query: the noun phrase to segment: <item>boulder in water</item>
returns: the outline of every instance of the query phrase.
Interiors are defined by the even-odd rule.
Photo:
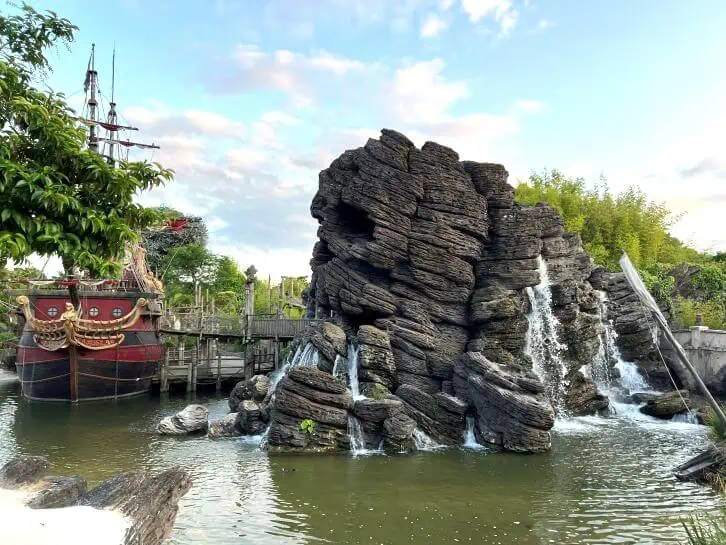
[[[347,431],[349,410],[353,407],[353,398],[344,381],[314,367],[305,366],[292,369],[279,383],[269,407],[270,425],[267,441],[267,449],[274,452],[296,451],[321,452],[349,449],[349,439]]]
[[[26,505],[33,509],[59,508],[74,505],[83,496],[88,492],[88,484],[86,480],[78,476],[70,477],[46,477],[43,481],[42,488],[36,492],[26,501]]]
[[[608,398],[599,392],[593,381],[585,377],[580,371],[569,374],[567,378],[569,385],[565,399],[565,406],[569,413],[574,416],[594,415],[607,410],[609,405]]]
[[[397,454],[406,453],[415,450],[415,441],[413,435],[416,428],[416,422],[406,415],[402,413],[398,413],[386,419],[383,423],[384,450],[388,453]]]
[[[476,416],[475,423],[476,435],[485,441],[513,451],[526,452],[537,452],[549,449],[551,441],[549,430],[553,427],[555,415],[551,405],[544,393],[544,386],[532,372],[523,367],[514,364],[506,365],[493,363],[477,352],[468,352],[463,355],[455,367],[454,384],[457,395],[474,407]]]
[[[235,428],[242,435],[259,435],[263,433],[268,426],[267,421],[268,421],[267,414],[258,402],[250,400],[244,400],[239,406],[238,412],[236,413]]]
[[[668,420],[677,414],[688,412],[688,409],[684,403],[684,399],[687,403],[689,399],[689,394],[687,390],[675,390],[657,396],[653,399],[648,400],[644,406],[640,408],[640,412],[647,415]]]
[[[226,437],[237,437],[243,435],[237,426],[238,413],[234,412],[226,415],[222,418],[218,420],[210,422],[208,432],[208,437],[211,439],[216,439]]]
[[[166,417],[158,424],[157,431],[163,435],[182,435],[196,433],[206,432],[209,424],[208,419],[208,409],[201,405],[193,404],[186,407],[181,411],[172,416]]]
[[[241,402],[245,400],[253,400],[259,402],[263,401],[267,395],[270,387],[270,379],[264,375],[256,375],[247,380],[238,382],[230,394],[228,403],[231,411],[236,412]]]

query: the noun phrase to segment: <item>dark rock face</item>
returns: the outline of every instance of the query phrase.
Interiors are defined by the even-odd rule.
[[[641,407],[640,411],[644,414],[660,418],[669,419],[676,414],[687,412],[687,408],[683,401],[689,402],[689,392],[686,390],[676,390],[655,396],[655,398],[647,400],[645,406]]]
[[[208,437],[211,439],[216,439],[226,437],[237,437],[243,435],[242,431],[237,426],[238,412],[232,412],[219,420],[210,422],[208,432]]]
[[[490,443],[501,446],[508,450],[523,452],[537,452],[549,449],[551,442],[549,431],[554,424],[554,411],[544,393],[544,387],[532,371],[515,364],[504,365],[491,362],[483,354],[476,352],[468,352],[461,357],[455,369],[454,384],[455,390],[465,400],[475,407],[476,415],[475,436],[480,443]]]
[[[195,433],[206,432],[208,427],[208,409],[201,405],[189,405],[181,411],[172,416],[163,418],[158,425],[157,430],[161,435],[182,435]]]
[[[233,430],[237,431],[242,435],[258,435],[263,434],[268,425],[268,415],[261,404],[252,400],[244,400],[239,406],[235,421]]]
[[[178,503],[190,488],[192,483],[189,474],[178,469],[172,469],[156,474],[141,472],[129,472],[104,481],[91,491],[87,491],[87,483],[82,477],[45,477],[51,465],[45,457],[21,456],[13,459],[0,469],[0,488],[22,489],[30,493],[26,500],[26,506],[35,509],[57,508],[77,505],[118,512],[130,522],[120,545],[160,545],[171,533],[178,509]],[[84,541],[93,536],[83,535],[89,530],[79,526],[75,531],[74,537]],[[69,536],[57,536],[60,542],[67,540]]]
[[[43,488],[32,495],[26,502],[27,506],[34,509],[57,508],[69,506],[75,504],[81,497],[85,495],[88,489],[88,484],[86,480],[78,476],[71,477],[49,477],[44,479]]]
[[[575,416],[590,415],[597,414],[608,409],[609,403],[608,398],[600,393],[594,383],[590,380],[586,378],[578,371],[569,375],[568,379],[570,385],[565,399],[566,407],[571,415]]]
[[[270,379],[264,375],[256,375],[248,380],[242,381],[236,384],[230,395],[228,402],[231,411],[236,412],[241,402],[247,400],[251,400],[259,402],[264,400],[268,392],[270,385]]]
[[[455,151],[428,141],[420,150],[402,134],[384,129],[379,140],[369,140],[362,148],[346,151],[319,175],[319,188],[310,207],[319,224],[318,241],[313,249],[311,286],[306,298],[309,316],[331,316],[338,326],[330,324],[304,335],[320,352],[319,370],[331,372],[338,358],[351,357],[349,343],[358,345],[357,377],[362,395],[386,402],[392,393],[401,405],[401,412],[384,414],[392,405],[357,402],[352,412],[333,397],[300,391],[298,377],[280,384],[271,411],[275,436],[270,443],[298,448],[340,446],[339,433],[348,417],[358,417],[367,443],[383,439],[385,449],[408,449],[410,423],[439,443],[462,443],[467,413],[475,416],[477,438],[515,451],[541,451],[549,447],[554,414],[540,377],[533,373],[528,347],[530,299],[527,289],[541,284],[546,263],[552,295],[551,304],[569,382],[568,402],[573,413],[597,411],[607,400],[577,370],[591,363],[600,348],[600,303],[591,281],[595,269],[577,235],[565,233],[562,219],[547,205],[527,207],[514,203],[514,190],[502,165],[461,161]],[[312,418],[325,428],[325,441],[310,438],[289,422],[296,418]],[[620,300],[622,285],[611,283],[600,272],[598,289],[617,291],[611,299]],[[635,353],[646,345],[638,338],[623,338]]]
[[[47,475],[50,468],[50,464],[46,458],[38,456],[19,456],[11,460],[0,469],[0,488],[13,489],[21,487],[38,481]]]
[[[298,367],[291,370],[280,382],[276,388],[270,410],[271,421],[268,437],[268,448],[274,451],[302,449],[313,451],[347,450],[350,446],[347,431],[349,410],[353,408],[353,397],[343,380],[313,367]],[[311,421],[312,425],[304,426],[303,421]]]

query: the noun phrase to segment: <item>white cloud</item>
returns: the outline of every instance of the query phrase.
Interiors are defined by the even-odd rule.
[[[189,134],[204,135],[212,137],[222,137],[235,138],[244,135],[245,127],[243,123],[229,118],[217,113],[199,110],[185,110],[178,114],[172,113],[164,104],[156,104],[152,107],[145,107],[137,106],[124,109],[122,118],[130,123],[139,125],[145,131],[181,135],[186,138]]]
[[[424,38],[431,38],[438,35],[448,27],[448,23],[437,14],[430,13],[423,22],[420,29],[420,36]]]
[[[537,22],[537,29],[540,30],[545,30],[555,25],[552,21],[546,19],[542,19]]]
[[[445,119],[448,111],[452,104],[461,99],[468,96],[470,92],[468,85],[465,81],[448,81],[442,74],[445,64],[440,58],[429,61],[418,62],[399,69],[395,71],[391,85],[391,105],[397,117],[404,122],[417,122],[424,120],[435,122]]]
[[[278,279],[284,276],[310,276],[311,272],[309,262],[311,255],[311,248],[307,250],[295,248],[272,248],[266,249],[256,245],[221,243],[211,242],[210,249],[214,252],[232,257],[244,271],[252,263],[258,271],[259,276],[265,278],[269,275],[273,279]]]
[[[523,99],[519,100],[515,104],[515,108],[525,112],[531,113],[535,113],[541,111],[545,106],[542,101],[534,100]]]
[[[461,0],[462,7],[469,17],[471,23],[477,23],[486,18],[493,18],[495,22],[499,25],[501,33],[506,34],[513,29],[518,20],[518,12],[513,6],[511,0]]]
[[[439,4],[442,10],[447,10],[451,8],[455,2],[457,0],[440,0]]]

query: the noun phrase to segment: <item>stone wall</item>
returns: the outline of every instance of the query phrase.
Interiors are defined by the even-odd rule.
[[[714,394],[722,397],[726,396],[726,331],[709,329],[705,327],[696,326],[689,329],[674,331],[676,339],[684,349],[690,361],[695,368],[700,377]],[[673,360],[676,356],[666,339],[661,338],[661,349],[668,360]]]

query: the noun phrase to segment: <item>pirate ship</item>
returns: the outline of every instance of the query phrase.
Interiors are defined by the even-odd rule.
[[[163,286],[146,265],[144,247],[137,246],[130,251],[128,261],[120,279],[88,279],[79,274],[56,280],[27,281],[29,288],[16,299],[20,307],[18,319],[20,337],[17,345],[16,366],[24,397],[36,400],[76,401],[125,397],[149,391],[163,355],[160,325],[163,297]],[[100,121],[101,97],[95,65],[95,47],[93,45],[86,72],[85,84],[86,98],[82,116],[77,119],[89,127],[88,148],[104,156],[110,164],[116,164],[125,149],[128,159],[128,148],[157,149],[156,145],[133,142],[119,135],[138,128],[119,124],[114,95],[115,52],[114,53],[110,100],[106,121]]]

